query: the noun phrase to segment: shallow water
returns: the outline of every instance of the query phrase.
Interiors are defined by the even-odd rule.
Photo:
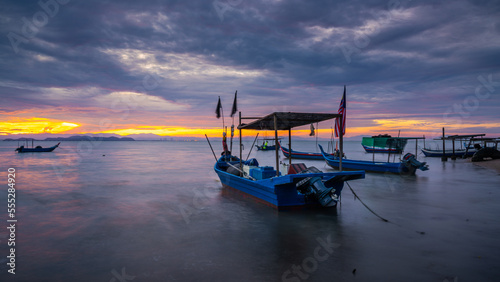
[[[333,281],[495,281],[500,273],[500,204],[500,175],[494,171],[479,167],[465,160],[441,162],[439,158],[425,158],[419,154],[419,160],[429,162],[430,170],[411,176],[367,173],[366,179],[349,182],[351,187],[369,207],[390,222],[382,221],[367,210],[345,185],[341,205],[335,210],[277,211],[238,195],[225,193],[213,169],[214,158],[206,142],[64,142],[52,153],[14,153],[17,142],[0,142],[0,199],[4,227],[0,228],[0,281]],[[8,237],[7,228],[7,170],[13,166],[16,171],[16,275],[7,274]],[[346,142],[345,149],[348,158],[371,160],[373,155],[364,153],[359,142]],[[274,165],[274,152],[253,151],[250,157],[256,157],[262,165]],[[316,151],[314,142],[293,142],[293,150]],[[332,170],[322,161],[299,161],[326,171]],[[406,148],[414,154],[415,144],[409,143]],[[37,142],[45,148],[56,142]],[[387,155],[377,155],[377,160],[386,160]]]

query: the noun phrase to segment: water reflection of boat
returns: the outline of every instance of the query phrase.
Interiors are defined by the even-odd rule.
[[[218,175],[223,186],[241,192],[278,209],[300,206],[312,206],[335,207],[339,199],[345,181],[364,178],[364,171],[336,172],[325,173],[314,167],[307,167],[303,164],[290,164],[286,175],[279,172],[279,156],[276,150],[276,168],[269,166],[260,166],[256,160],[252,159],[246,162],[242,160],[242,154],[240,150],[240,157],[224,155],[217,160],[214,166],[214,170]],[[276,112],[246,124],[242,124],[240,119],[251,119],[240,116],[239,130],[247,129],[254,130],[275,130],[275,139],[277,143],[277,130],[289,130],[289,138],[292,128],[326,120],[341,116],[336,114],[294,113]]]
[[[46,148],[40,147],[42,146],[37,146],[33,148],[26,148],[23,146],[21,146],[14,150],[18,152],[18,153],[37,152],[51,152],[56,148],[59,146],[60,142],[54,146]]]
[[[428,170],[428,165],[424,162],[422,163],[416,160],[414,155],[410,153],[407,153],[400,162],[378,162],[358,160],[344,159],[342,161],[342,167],[346,169],[357,170],[362,170],[376,172],[387,172],[403,174],[414,175],[416,170],[419,169],[423,171]],[[317,145],[319,146],[323,156],[328,165],[334,168],[338,168],[340,161],[338,157],[335,157],[329,154],[325,153],[321,145]]]

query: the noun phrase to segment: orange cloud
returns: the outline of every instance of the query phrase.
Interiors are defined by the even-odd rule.
[[[7,121],[0,121],[0,135],[6,135],[11,134],[15,135],[20,134],[34,134],[51,133],[55,134],[59,133],[63,133],[70,130],[80,126],[79,124],[72,123],[58,120],[42,118],[29,118],[25,119],[19,119]]]

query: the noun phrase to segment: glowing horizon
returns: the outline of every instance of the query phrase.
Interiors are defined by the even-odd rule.
[[[152,134],[162,137],[193,137],[200,138],[205,136],[205,134],[209,137],[222,137],[222,130],[220,126],[212,127],[167,126],[149,125],[127,125],[115,126],[120,128],[105,130],[96,129],[92,130],[85,129],[96,127],[87,124],[46,118],[32,117],[34,118],[21,118],[13,119],[4,122],[0,122],[0,135],[6,136],[11,135],[65,134],[79,135],[86,134],[113,134],[121,136],[127,136],[141,134]],[[470,123],[454,124],[449,124],[442,122],[432,122],[420,119],[398,119],[393,117],[389,119],[378,119],[368,120],[364,122],[371,125],[362,124],[349,126],[349,121],[345,137],[347,138],[362,135],[368,135],[389,134],[396,136],[401,133],[401,136],[433,136],[440,135],[442,127],[445,127],[447,132],[459,133],[465,130],[469,130],[477,128],[477,124]],[[320,128],[315,130],[318,137],[325,138],[330,138],[333,133],[332,128],[321,128],[320,124]],[[310,129],[294,129],[293,136],[309,137]],[[491,122],[482,124],[481,128],[496,128],[500,127],[500,123]],[[246,137],[256,135],[258,131],[252,130],[245,130],[242,135]],[[287,135],[286,131],[279,131],[279,135]],[[235,137],[239,136],[239,131],[235,129]],[[261,136],[270,134],[259,131]],[[230,127],[227,132],[230,137]]]
[[[46,133],[55,134],[66,132],[75,128],[80,127],[80,125],[75,123],[57,120],[53,120],[45,118],[32,117],[32,118],[22,119],[20,118],[3,122],[0,120],[0,135],[6,135],[35,134],[42,134]]]

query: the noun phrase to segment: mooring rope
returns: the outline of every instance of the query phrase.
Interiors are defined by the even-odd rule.
[[[350,185],[346,180],[345,182],[349,187],[351,191],[358,200],[373,214],[378,217],[385,222],[389,222],[390,221],[382,217],[375,212],[366,205],[359,197],[354,191]]]

